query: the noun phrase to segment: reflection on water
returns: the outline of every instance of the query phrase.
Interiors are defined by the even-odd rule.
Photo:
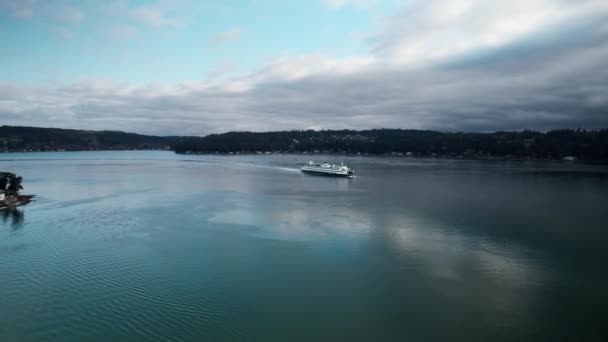
[[[222,195],[224,205],[209,212],[208,223],[239,225],[246,227],[256,227],[252,234],[258,237],[285,240],[309,240],[347,236],[355,237],[370,230],[369,218],[365,212],[358,212],[340,202],[312,201],[303,201],[297,198],[278,198],[274,196],[255,197],[242,195]],[[345,185],[337,183],[338,188]]]
[[[23,176],[27,191],[38,195],[39,200],[23,208],[1,212],[3,225],[12,229],[0,229],[0,340],[16,341],[151,340],[411,340],[415,341],[602,340],[608,282],[605,269],[608,217],[603,203],[608,203],[608,182],[601,176],[607,168],[571,163],[478,161],[352,157],[340,158],[358,172],[354,180],[307,176],[297,170],[310,156],[182,156],[160,152],[94,152],[82,153],[11,154],[10,167]]]
[[[0,219],[5,226],[9,226],[13,228],[13,230],[18,230],[23,225],[24,215],[24,211],[20,209],[12,207],[4,210],[0,210]]]

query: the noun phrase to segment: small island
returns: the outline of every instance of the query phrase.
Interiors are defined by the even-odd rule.
[[[22,195],[18,192],[23,189],[22,184],[22,177],[10,172],[0,172],[0,210],[4,210],[27,204],[31,202],[34,196],[35,195]]]

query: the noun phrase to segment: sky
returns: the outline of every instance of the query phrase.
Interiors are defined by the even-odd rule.
[[[124,131],[158,135],[201,135],[231,131],[270,131],[292,129],[352,129],[393,128],[488,132],[502,130],[577,128],[608,128],[608,0],[282,0],[108,0],[0,0],[0,124],[11,125]]]

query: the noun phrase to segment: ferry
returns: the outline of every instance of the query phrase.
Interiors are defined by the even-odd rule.
[[[334,165],[327,163],[320,164],[316,164],[311,161],[300,169],[304,173],[319,175],[339,177],[354,178],[354,170],[343,164],[338,165]]]

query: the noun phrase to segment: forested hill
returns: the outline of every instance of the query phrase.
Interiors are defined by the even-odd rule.
[[[500,157],[545,158],[559,159],[569,156],[590,160],[608,160],[608,129],[596,130],[555,130],[547,132],[526,131],[516,132],[472,133],[451,133],[419,130],[381,129],[357,131],[349,130],[330,130],[318,131],[308,130],[254,133],[250,132],[232,132],[221,134],[213,134],[203,137],[163,137],[113,131],[98,131],[29,127],[0,126],[0,151],[45,151],[174,149],[176,153],[263,153],[268,152],[299,153],[382,154],[398,154],[418,156],[434,156]]]
[[[64,150],[68,151],[83,150],[121,150],[144,149],[172,149],[175,143],[184,139],[180,137],[163,137],[143,135],[116,131],[97,131],[30,127],[0,126],[0,150],[5,151],[51,151]]]
[[[450,133],[419,130],[379,129],[358,131],[348,130],[335,130],[315,131],[311,130],[256,133],[248,132],[233,132],[209,135],[204,137],[187,139],[175,145],[175,153],[258,153],[271,152],[308,153],[385,154],[399,154],[419,156],[432,155],[444,156],[497,157],[548,158],[561,158],[572,156],[583,159],[608,160],[608,129],[596,130],[555,130],[547,132],[530,131],[483,133]]]

